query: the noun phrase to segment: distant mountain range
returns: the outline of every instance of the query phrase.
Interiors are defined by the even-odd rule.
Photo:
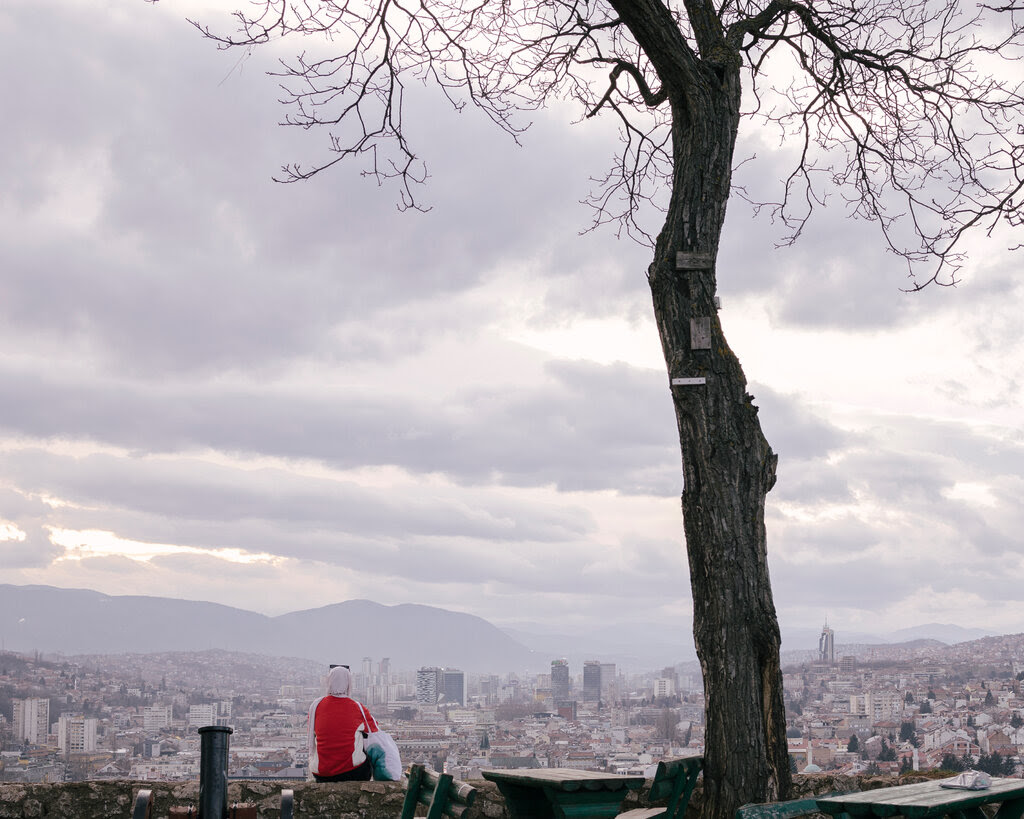
[[[219,604],[146,596],[110,596],[95,591],[0,584],[0,648],[16,651],[66,654],[143,653],[216,649],[357,665],[363,657],[388,658],[397,670],[439,665],[477,672],[540,671],[549,669],[551,658],[564,657],[577,669],[586,658],[617,663],[622,669],[647,670],[695,660],[691,633],[687,624],[665,623],[633,624],[553,633],[545,624],[536,623],[503,630],[481,618],[434,607],[410,604],[387,606],[361,599],[272,617]],[[992,636],[994,632],[948,625],[930,624],[886,634],[846,633],[836,628],[836,653],[851,645],[889,645],[922,639],[951,644]],[[799,661],[806,652],[816,650],[820,629],[783,629],[783,660]]]
[[[361,599],[273,617],[218,604],[145,596],[110,596],[93,591],[37,586],[0,585],[0,640],[6,650],[68,654],[141,653],[219,649],[350,664],[356,668],[365,655],[378,660],[388,656],[394,669],[411,669],[426,666],[446,666],[469,671],[494,672],[539,670],[550,663],[550,656],[539,656],[480,617],[419,605],[386,606]]]

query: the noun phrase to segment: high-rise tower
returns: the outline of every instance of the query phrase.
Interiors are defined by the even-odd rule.
[[[13,717],[14,739],[19,742],[23,741],[31,744],[42,745],[46,743],[49,729],[49,708],[50,702],[48,698],[13,699]]]
[[[416,687],[416,701],[421,704],[437,704],[439,695],[443,689],[442,669],[438,667],[427,667],[417,670]]]
[[[583,698],[584,702],[599,702],[601,698],[602,682],[602,665],[599,661],[594,660],[590,661],[585,661],[583,665]]]
[[[556,709],[561,705],[570,701],[570,688],[569,667],[567,659],[556,659],[551,662],[551,682],[552,698]]]
[[[445,668],[442,673],[442,686],[443,702],[447,704],[454,704],[465,705],[466,701],[466,688],[465,675],[461,670]]]
[[[834,664],[835,658],[834,631],[828,625],[827,620],[825,621],[819,641],[819,661],[823,663]]]

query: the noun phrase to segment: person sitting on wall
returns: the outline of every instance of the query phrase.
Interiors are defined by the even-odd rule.
[[[347,667],[339,665],[332,668],[328,677],[328,694],[314,701],[310,706],[308,720],[309,770],[316,782],[330,782],[372,779],[373,767],[365,752],[363,742],[367,734],[378,730],[377,723],[367,709],[350,696],[352,683],[351,673]]]

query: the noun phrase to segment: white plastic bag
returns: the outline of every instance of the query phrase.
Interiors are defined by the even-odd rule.
[[[975,770],[969,770],[961,773],[957,776],[940,782],[941,787],[958,789],[973,790],[979,790],[986,789],[991,786],[991,779],[989,775],[983,772]]]
[[[402,775],[402,765],[399,750],[395,741],[389,733],[378,730],[367,735],[363,743],[364,749],[373,766],[374,780],[396,781],[400,780]]]

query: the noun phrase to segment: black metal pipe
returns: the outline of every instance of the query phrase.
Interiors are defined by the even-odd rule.
[[[228,819],[228,789],[227,785],[230,735],[234,730],[226,726],[205,726],[198,729],[201,740],[199,803],[199,818],[204,819]]]

